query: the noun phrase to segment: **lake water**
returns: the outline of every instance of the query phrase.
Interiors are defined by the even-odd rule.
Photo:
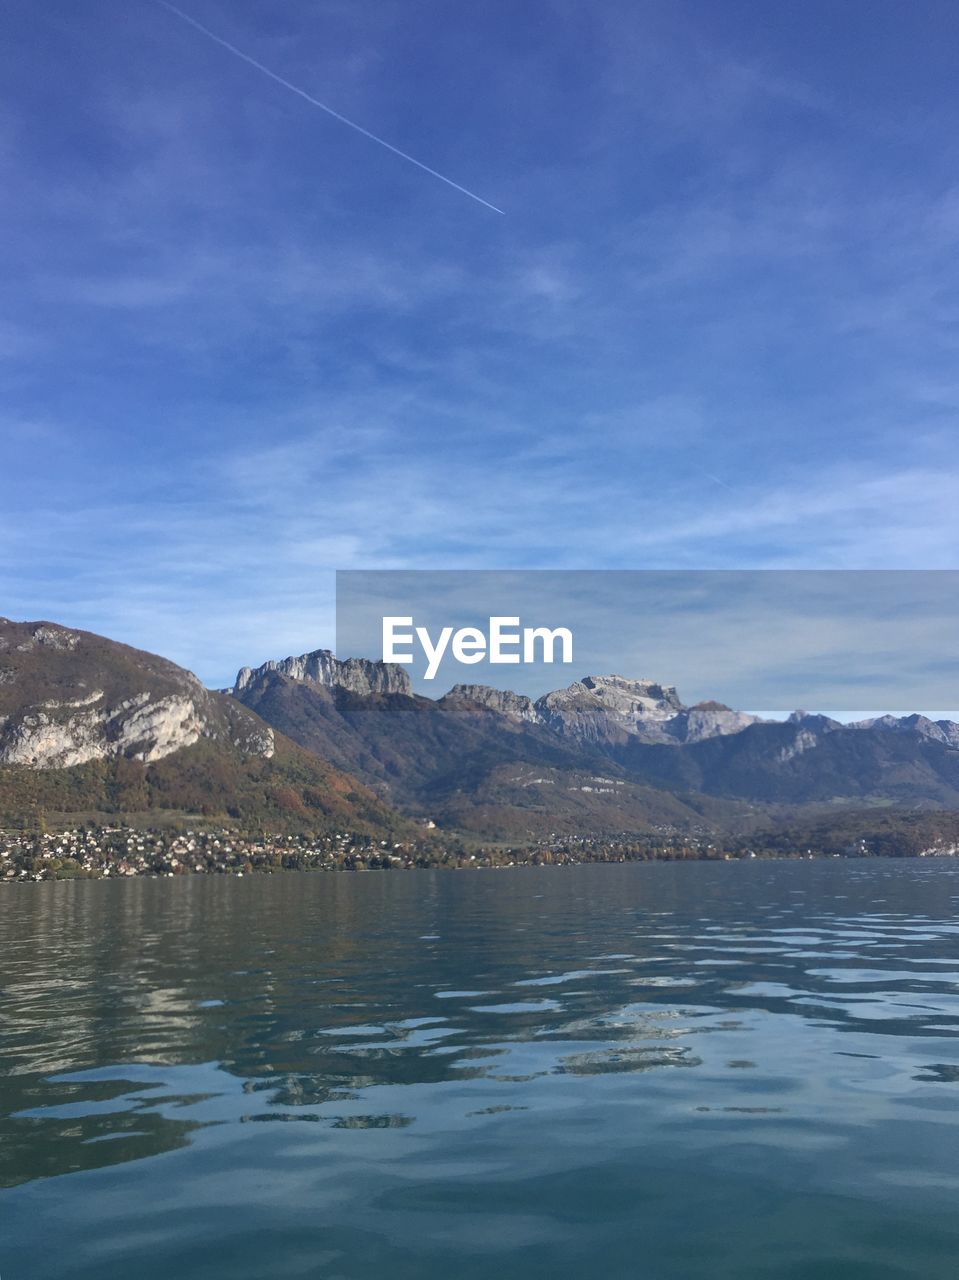
[[[0,1275],[5,1280],[53,1278],[443,1280],[586,1277],[661,1280],[946,1280],[959,1270],[959,864],[942,860],[596,866],[468,872],[396,872],[24,885],[0,892]]]

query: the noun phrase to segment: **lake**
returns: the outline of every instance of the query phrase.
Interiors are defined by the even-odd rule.
[[[4,1280],[159,1278],[379,1280],[588,1277],[654,1280],[955,1280],[959,1243],[959,863],[943,860],[642,864],[465,872],[389,872],[51,883],[4,887],[0,896],[0,1272]]]

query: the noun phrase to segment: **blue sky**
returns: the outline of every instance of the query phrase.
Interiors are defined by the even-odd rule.
[[[955,428],[959,406],[959,93],[953,72],[959,13],[952,2],[605,2],[182,0],[189,13],[291,82],[506,211],[501,217],[348,129],[212,43],[151,0],[6,0],[0,201],[3,487],[0,613],[58,619],[165,653],[218,684],[244,664],[333,643],[333,571],[338,568],[955,567],[959,522]]]

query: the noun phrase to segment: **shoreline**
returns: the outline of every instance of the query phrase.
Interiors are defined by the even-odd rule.
[[[366,831],[287,832],[259,829],[244,833],[230,827],[152,828],[89,824],[61,830],[0,830],[0,884],[76,879],[177,878],[188,876],[241,876],[301,872],[338,872],[509,869],[519,866],[565,866],[597,863],[855,860],[949,857],[959,856],[958,814],[943,815],[921,827],[883,829],[863,814],[848,815],[842,827],[782,826],[740,835],[703,830],[683,832],[669,827],[607,835],[584,833],[573,836],[554,833],[538,839],[508,841],[479,838],[463,832],[401,833],[377,837]]]
[[[556,870],[592,866],[655,865],[729,865],[763,863],[841,862],[846,863],[905,863],[956,860],[956,853],[945,853],[844,855],[837,853],[770,853],[746,855],[700,856],[667,855],[627,857],[623,856],[512,860],[503,862],[482,861],[464,862],[440,859],[433,861],[422,860],[402,865],[351,866],[328,864],[294,867],[256,867],[250,870],[229,867],[176,872],[147,870],[133,872],[99,871],[23,873],[0,878],[0,885],[10,887],[41,884],[82,882],[111,883],[135,881],[177,881],[259,879],[299,875],[359,875],[392,871],[401,873],[434,872],[452,873]]]

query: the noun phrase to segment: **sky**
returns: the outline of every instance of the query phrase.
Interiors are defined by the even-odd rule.
[[[958,539],[959,87],[954,72],[959,10],[950,2],[767,0],[488,0],[480,5],[421,0],[181,0],[188,14],[275,74],[504,212],[500,214],[362,135],[218,45],[155,0],[4,0],[0,129],[0,379],[0,614],[81,626],[172,657],[215,685],[230,682],[237,667],[333,644],[335,569],[956,568]]]

